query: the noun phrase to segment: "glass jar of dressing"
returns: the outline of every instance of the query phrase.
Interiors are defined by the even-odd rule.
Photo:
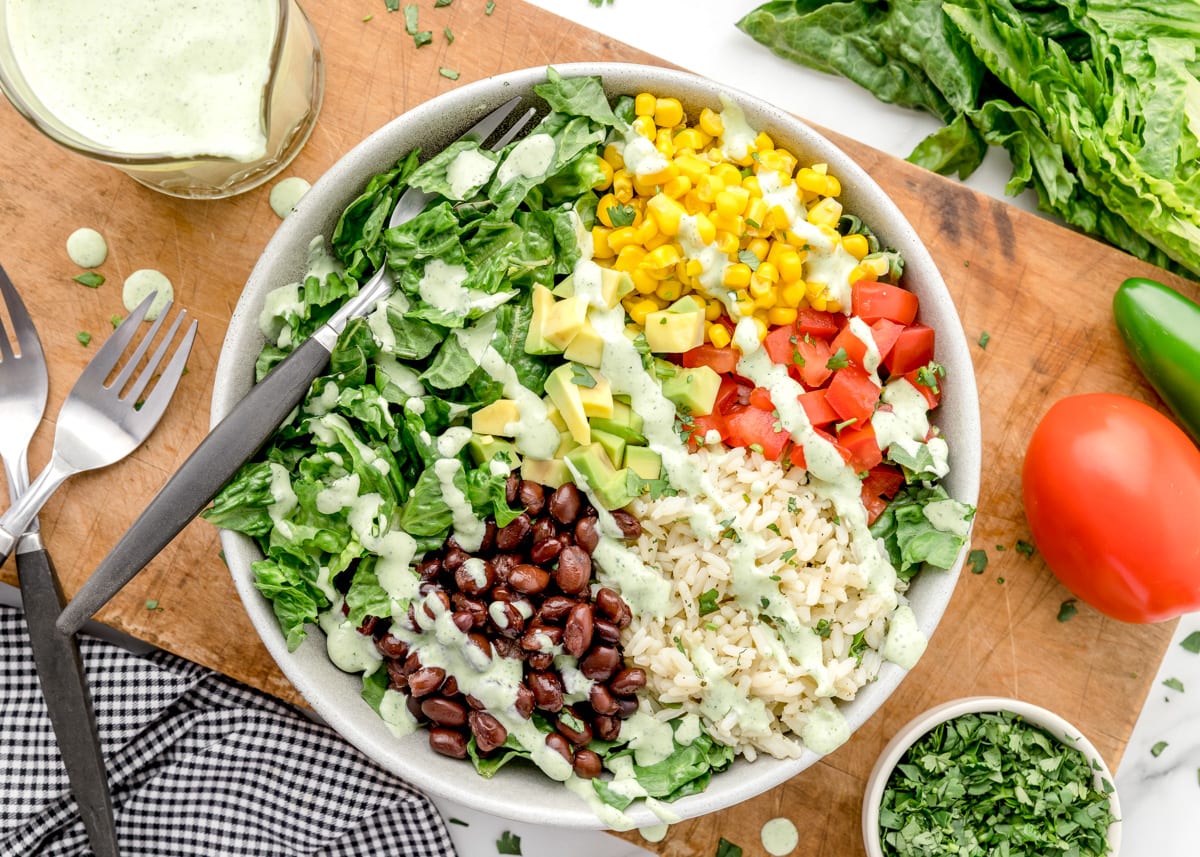
[[[71,150],[118,167],[143,184],[170,195],[188,198],[224,198],[256,187],[281,171],[304,146],[320,109],[324,80],[320,48],[312,27],[295,0],[84,0],[0,0],[0,89],[21,114],[47,136]]]

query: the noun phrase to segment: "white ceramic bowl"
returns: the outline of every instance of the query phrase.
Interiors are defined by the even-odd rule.
[[[655,67],[620,64],[576,64],[557,67],[564,76],[600,75],[610,96],[648,91],[678,96],[692,117],[704,106],[719,108],[719,95],[727,92],[743,107],[748,120],[808,163],[825,162],[841,182],[846,210],[860,216],[885,243],[901,251],[906,261],[905,284],[921,298],[921,320],[938,330],[937,359],[948,368],[948,378],[936,420],[951,442],[952,472],[945,484],[952,496],[966,503],[976,502],[980,470],[980,424],[972,365],[958,315],[935,265],[912,227],[874,181],[833,144],[788,114],[749,95],[690,74]],[[331,725],[367,755],[419,787],[490,813],[529,822],[581,828],[605,826],[577,797],[528,766],[508,766],[493,781],[479,778],[467,764],[430,751],[424,731],[397,740],[359,696],[360,678],[340,672],[327,658],[321,633],[315,629],[297,652],[289,653],[269,603],[254,587],[250,564],[261,556],[251,539],[229,532],[221,534],[225,555],[245,607],[270,652],[305,699]],[[464,86],[417,107],[375,132],[338,161],[314,186],[282,224],[252,272],[232,318],[217,371],[212,410],[213,423],[225,415],[253,384],[255,358],[264,341],[256,322],[269,290],[299,279],[305,269],[307,244],[317,235],[329,236],[340,213],[358,194],[372,176],[391,167],[399,157],[418,145],[426,152],[438,151],[478,118],[516,94],[527,94],[546,76],[544,67],[517,71]],[[807,751],[800,759],[784,761],[763,758],[752,764],[739,759],[731,770],[715,777],[706,792],[677,801],[671,808],[685,818],[736,804],[787,780],[816,761],[817,755]],[[951,571],[918,575],[909,596],[922,632],[931,635],[952,595],[962,560]],[[862,725],[898,686],[906,671],[886,663],[877,680],[842,708],[852,730]],[[629,812],[639,826],[658,822],[648,810],[636,806]]]
[[[1114,784],[1114,779],[1104,760],[1091,742],[1075,727],[1057,714],[1034,704],[1007,697],[977,696],[950,701],[930,709],[914,718],[897,733],[881,753],[868,780],[863,803],[862,822],[863,839],[868,857],[884,857],[879,834],[880,808],[888,781],[895,767],[909,748],[937,725],[963,715],[972,713],[1008,711],[1021,716],[1026,722],[1040,727],[1066,745],[1077,749],[1092,763],[1096,788],[1103,788],[1102,779]],[[1117,857],[1121,838],[1120,808],[1117,794],[1114,789],[1109,795],[1112,814],[1117,820],[1108,829],[1109,857]]]

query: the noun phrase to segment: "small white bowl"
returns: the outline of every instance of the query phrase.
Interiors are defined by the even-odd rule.
[[[1096,789],[1103,789],[1102,780],[1113,785],[1114,779],[1103,758],[1091,742],[1074,726],[1058,715],[1037,705],[1008,697],[976,696],[949,701],[923,712],[901,728],[881,753],[868,779],[862,811],[862,825],[863,839],[868,857],[884,857],[879,832],[880,809],[887,784],[894,769],[908,749],[936,726],[965,714],[1007,711],[1018,715],[1028,723],[1040,727],[1067,746],[1079,750],[1092,765]],[[1115,787],[1108,795],[1111,811],[1115,819],[1107,831],[1108,857],[1117,857],[1121,838],[1120,806]]]

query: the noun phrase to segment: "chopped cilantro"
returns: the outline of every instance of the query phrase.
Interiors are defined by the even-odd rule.
[[[485,7],[485,15],[491,16],[495,10],[496,4],[493,0],[489,0]]]
[[[1002,552],[1007,550],[1007,546],[1000,544],[996,544],[995,549]]]
[[[387,12],[394,12],[400,10],[400,0],[384,0],[385,5]]]
[[[444,77],[451,80],[458,80],[461,74],[456,70],[444,67],[439,67],[439,74]]]
[[[763,453],[763,448],[761,444],[755,443],[751,443],[748,448],[752,451],[761,454]]]
[[[1182,694],[1184,691],[1184,685],[1180,679],[1172,677],[1167,679],[1163,683],[1163,685]]]
[[[87,347],[90,343],[92,336],[89,332],[81,331],[76,334],[76,338],[82,346]]]
[[[788,496],[787,506],[788,512],[794,514],[798,512],[798,505],[795,497]]]
[[[595,377],[585,368],[579,364],[572,363],[572,381],[576,386],[590,389],[595,388],[597,383]]]
[[[686,655],[686,651],[681,640],[678,636],[674,636],[673,641],[676,648],[682,653]]]
[[[781,531],[778,525],[774,523],[771,523],[765,528],[771,531],[777,535],[781,535]]]
[[[982,574],[986,569],[988,565],[988,556],[985,550],[981,549],[974,549],[969,552],[967,559],[967,563],[970,567],[971,574]]]
[[[158,600],[150,599],[145,602],[145,609],[149,611],[156,611],[161,609]]]
[[[449,6],[452,4],[453,0],[435,0],[434,7],[439,8]]]
[[[840,433],[845,429],[855,424],[859,420],[856,418],[852,418],[847,420],[842,421],[835,424],[835,432]]]
[[[115,330],[121,323],[123,319],[120,315],[113,314],[110,318],[110,323]]]
[[[944,378],[945,374],[945,369],[939,364],[933,361],[929,361],[931,362],[917,370],[916,380],[919,385],[924,386],[936,394],[939,393],[939,378]]]
[[[849,655],[855,658],[857,663],[861,664],[862,658],[869,647],[865,638],[866,629],[863,629],[854,635],[849,650]]]
[[[766,596],[760,596],[760,604],[763,609],[768,609],[770,606],[770,599]]]
[[[978,341],[979,347],[982,349],[986,349],[991,337],[987,331],[983,331],[980,335]]]
[[[758,256],[750,250],[744,249],[738,252],[738,258],[740,262],[748,266],[752,272],[757,270],[761,262]]]
[[[821,618],[818,622],[815,629],[817,636],[823,639],[827,639],[830,636],[832,628],[831,624],[828,619]]]
[[[1061,603],[1057,616],[1057,621],[1061,623],[1068,621],[1078,613],[1076,599],[1068,599]]]
[[[451,44],[455,41],[455,37],[450,27],[446,26],[443,31],[447,44]]]
[[[521,855],[520,837],[507,830],[502,832],[496,844],[498,854],[503,855]]]
[[[707,630],[714,631],[714,632],[718,630],[718,626],[715,623],[709,622],[704,625]]]
[[[849,359],[845,348],[839,348],[827,361],[826,368],[833,370],[844,368],[849,365]]]
[[[719,610],[719,592],[714,588],[701,593],[698,600],[700,616],[703,616]]]
[[[1168,746],[1168,742],[1164,741],[1159,741],[1152,746],[1150,750],[1151,755],[1157,759]]]
[[[751,218],[746,218],[744,223],[754,229],[758,229],[761,228],[761,224],[755,220]]]
[[[76,282],[90,288],[97,288],[105,282],[105,277],[98,273],[92,271],[88,271],[71,278]]]
[[[405,25],[406,33],[415,36],[418,31],[418,21],[419,9],[416,4],[409,4],[404,7]]]
[[[465,827],[470,827],[469,823],[458,818],[454,817],[447,818],[449,824],[454,824]]]
[[[999,585],[1003,585],[1005,583],[1005,579],[1002,575],[997,577],[997,582]]]
[[[797,550],[794,547],[783,552],[780,557],[785,562],[790,560],[797,554]]]
[[[742,857],[743,851],[741,847],[728,841],[722,837],[719,841],[714,857]]]
[[[621,227],[632,226],[636,219],[637,213],[637,209],[628,204],[619,204],[608,207],[607,212],[610,221],[614,228]]]
[[[1032,556],[1035,550],[1035,547],[1033,543],[1020,539],[1018,539],[1015,546],[1016,550],[1028,558]]]
[[[1200,631],[1196,631],[1189,634],[1180,644],[1187,651],[1194,654],[1200,654]]]
[[[423,30],[414,34],[414,43],[417,48],[420,48],[431,43],[433,39],[432,31]]]
[[[361,20],[365,23],[370,21],[374,18],[374,14],[369,14],[364,16]]]

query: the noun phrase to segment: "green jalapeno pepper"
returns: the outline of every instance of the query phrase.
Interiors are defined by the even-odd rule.
[[[1143,278],[1131,278],[1124,281],[1113,296],[1113,310],[1118,330],[1136,365],[1195,441],[1200,442],[1200,306],[1172,289],[1154,280]]]

